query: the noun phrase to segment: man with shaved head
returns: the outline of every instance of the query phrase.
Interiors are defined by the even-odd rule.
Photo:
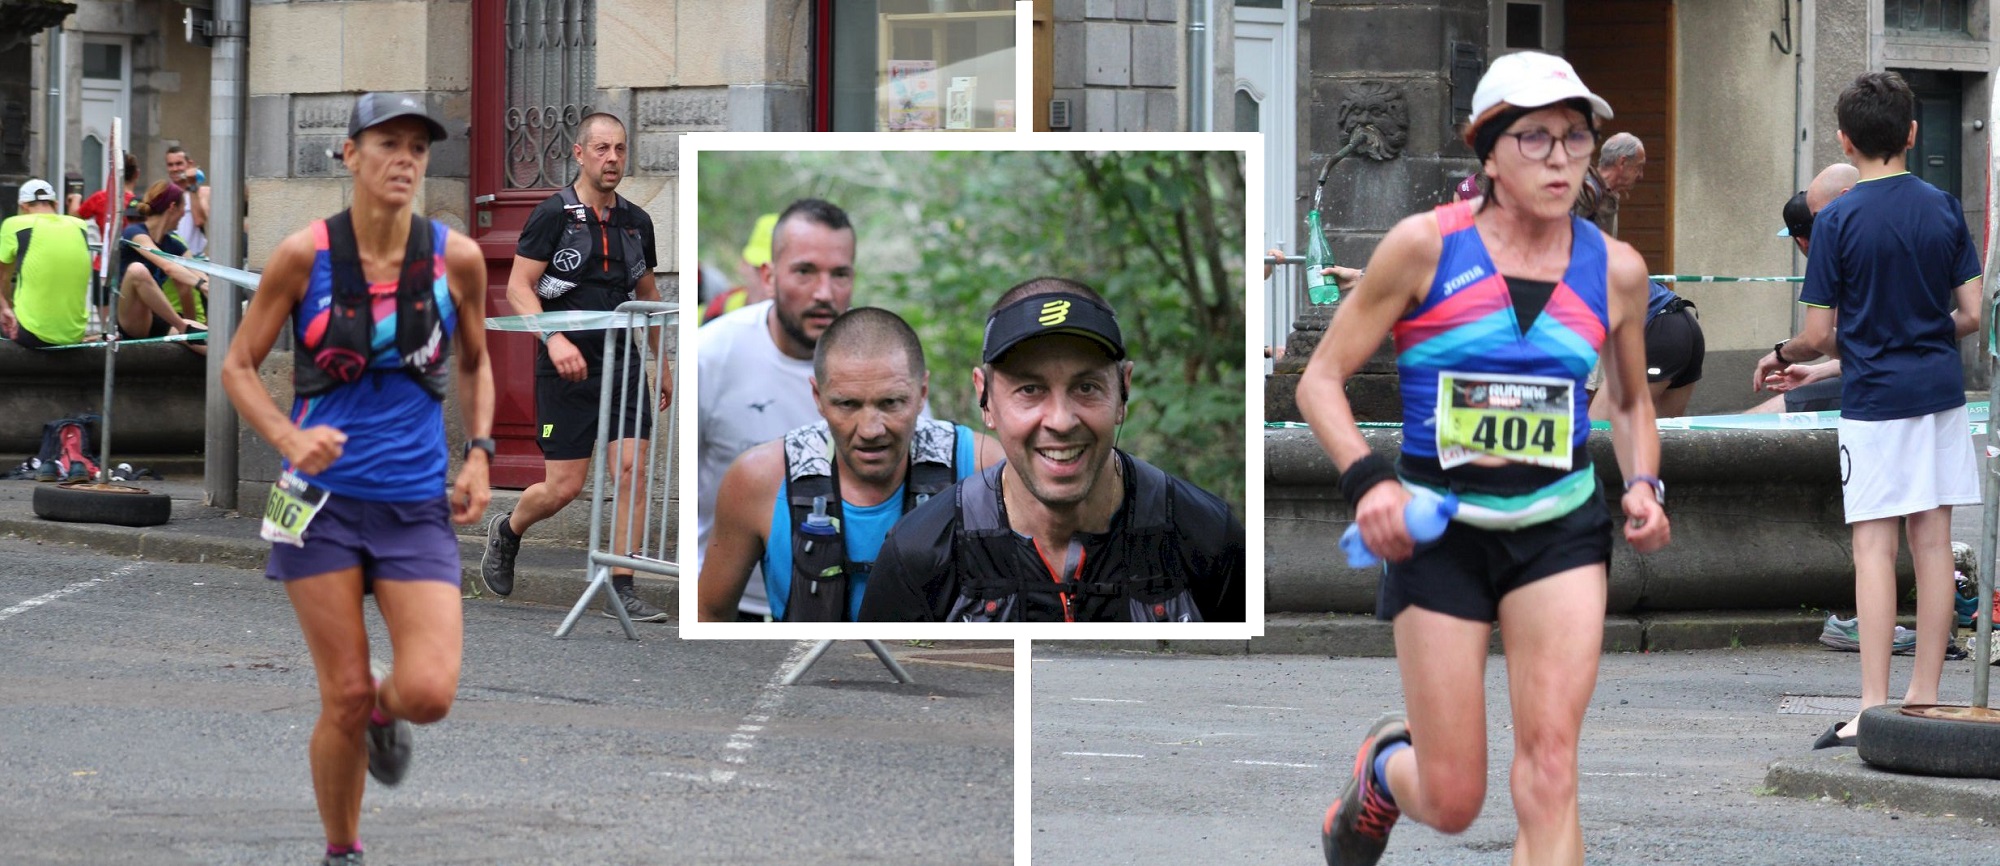
[[[877,308],[855,308],[833,320],[814,340],[810,391],[821,418],[747,450],[730,464],[717,485],[713,518],[699,575],[700,618],[704,621],[736,621],[743,592],[753,573],[760,569],[773,620],[796,622],[853,621],[861,608],[876,555],[890,529],[903,515],[999,456],[990,439],[963,426],[920,417],[928,394],[928,375],[918,335],[897,314]]]
[[[1773,390],[1781,393],[1748,410],[1753,413],[1829,411],[1840,409],[1842,385],[1842,365],[1837,357],[1817,363],[1785,365],[1775,373],[1753,381],[1753,389]],[[1790,237],[1801,254],[1809,256],[1814,217],[1830,203],[1853,188],[1859,179],[1859,170],[1847,162],[1837,162],[1826,167],[1812,180],[1807,189],[1796,193],[1785,205],[1782,213],[1786,226],[1777,236]]]

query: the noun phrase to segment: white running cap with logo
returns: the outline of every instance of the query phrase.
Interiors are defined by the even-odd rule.
[[[39,179],[31,179],[20,187],[17,204],[26,204],[39,201],[54,202],[58,200],[53,187],[46,181]]]
[[[1577,98],[1586,99],[1599,119],[1608,121],[1614,115],[1607,102],[1586,87],[1569,62],[1560,57],[1538,52],[1518,52],[1499,57],[1491,63],[1476,88],[1472,102],[1473,127],[1490,111],[1502,103],[1523,108],[1537,108]]]

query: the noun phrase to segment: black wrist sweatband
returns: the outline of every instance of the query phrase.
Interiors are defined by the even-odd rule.
[[[1396,482],[1398,477],[1392,463],[1379,455],[1371,453],[1350,465],[1339,477],[1338,486],[1350,503],[1358,506],[1361,498],[1378,484],[1384,482]]]

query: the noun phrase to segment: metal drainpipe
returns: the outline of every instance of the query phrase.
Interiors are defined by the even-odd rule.
[[[65,70],[65,29],[59,24],[45,32],[46,40],[45,46],[48,106],[47,112],[46,161],[42,176],[66,191],[66,186],[62,176],[65,170],[66,131]]]
[[[1213,82],[1212,59],[1209,41],[1208,0],[1188,0],[1187,53],[1188,61],[1187,78],[1189,114],[1187,127],[1191,131],[1204,131],[1214,129],[1211,107]]]
[[[230,267],[243,266],[244,125],[246,80],[247,0],[217,0],[214,11],[211,77],[211,203],[207,232],[211,260]],[[205,430],[204,487],[209,506],[234,509],[237,505],[238,461],[238,417],[220,383],[222,369],[239,316],[240,286],[216,279],[210,283]]]

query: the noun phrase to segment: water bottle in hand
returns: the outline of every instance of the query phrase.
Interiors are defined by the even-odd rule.
[[[1456,496],[1448,493],[1441,497],[1422,489],[1414,492],[1406,505],[1404,514],[1407,530],[1413,541],[1421,545],[1433,541],[1442,535],[1459,506]],[[1369,568],[1381,562],[1381,558],[1368,548],[1357,523],[1349,526],[1340,539],[1340,546],[1346,553],[1348,565],[1353,568]]]

